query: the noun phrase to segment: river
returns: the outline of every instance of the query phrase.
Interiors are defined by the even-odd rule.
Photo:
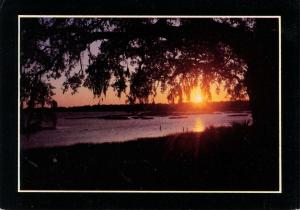
[[[206,127],[213,126],[229,126],[233,122],[242,122],[247,120],[251,122],[251,113],[247,112],[239,113],[226,113],[222,112],[206,114],[188,113],[171,116],[157,116],[141,119],[142,118],[135,119],[132,117],[126,120],[122,119],[105,119],[100,117],[109,115],[120,116],[127,114],[120,112],[64,112],[60,113],[57,113],[57,124],[56,129],[50,130],[42,130],[31,135],[29,139],[28,139],[21,135],[20,142],[21,148],[48,147],[70,145],[80,143],[93,143],[116,142],[121,142],[146,137],[157,137],[175,133],[191,131],[199,132],[203,131]]]

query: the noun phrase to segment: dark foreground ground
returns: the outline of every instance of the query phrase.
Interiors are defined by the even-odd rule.
[[[278,148],[275,144],[265,145],[253,135],[252,127],[241,124],[236,124],[231,127],[209,128],[202,133],[184,133],[158,138],[141,139],[122,143],[88,144],[80,144],[72,146],[49,148],[40,148],[21,151],[21,189],[28,190],[40,189],[45,190],[145,190],[278,190]]]

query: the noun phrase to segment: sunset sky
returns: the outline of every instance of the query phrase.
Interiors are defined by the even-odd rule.
[[[55,96],[52,98],[57,101],[59,106],[69,107],[73,106],[94,105],[99,103],[102,104],[124,104],[126,100],[125,94],[123,93],[120,98],[116,96],[116,94],[111,87],[107,90],[106,96],[101,96],[101,98],[95,97],[92,92],[88,89],[84,87],[79,88],[77,93],[72,95],[70,91],[63,93],[62,88],[61,89],[63,80],[60,79],[53,82],[52,84],[56,87],[55,92]],[[212,101],[224,101],[228,100],[224,91],[221,91],[219,95],[212,91]],[[155,103],[168,103],[167,98],[167,93],[161,93],[159,90],[155,99]],[[199,89],[197,91],[193,91],[191,95],[191,102],[201,102],[201,94],[198,93]]]
[[[124,104],[126,101],[126,95],[123,93],[120,98],[116,96],[116,94],[111,87],[107,90],[106,96],[101,96],[101,98],[95,97],[92,92],[88,89],[84,87],[79,87],[78,92],[72,95],[70,90],[63,94],[62,85],[64,81],[63,77],[56,80],[51,80],[51,84],[56,87],[55,91],[55,96],[52,98],[57,101],[59,106],[68,107],[74,106],[93,105],[100,103],[101,104]],[[167,92],[163,93],[157,90],[157,95],[155,98],[155,103],[168,103],[167,98]],[[229,98],[226,98],[226,93],[220,90],[220,95],[216,95],[215,91],[212,91],[212,101],[225,101]],[[97,41],[91,44],[91,54],[97,55],[99,51],[99,47],[101,43],[100,41]],[[87,68],[88,65],[87,52],[82,53],[82,63],[84,68]],[[191,97],[191,102],[199,102],[199,94],[194,92],[192,92]],[[134,72],[134,66],[129,65],[130,72]],[[79,66],[75,67],[76,71],[78,71]],[[198,96],[198,100],[194,98]]]

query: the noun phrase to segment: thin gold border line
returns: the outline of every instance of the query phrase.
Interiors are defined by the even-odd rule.
[[[33,193],[37,192],[46,193],[54,193],[58,192],[63,193],[248,193],[246,194],[255,193],[282,193],[282,151],[281,153],[282,145],[282,136],[281,97],[282,97],[281,92],[281,16],[160,16],[140,15],[142,16],[110,15],[95,16],[87,15],[18,15],[18,193]],[[279,191],[145,191],[141,191],[131,190],[133,191],[125,190],[21,190],[20,187],[20,18],[38,18],[40,17],[65,18],[277,18],[279,22],[279,86]]]
[[[213,16],[207,16],[187,15],[141,15],[18,15],[19,17],[24,18],[37,18],[42,17],[47,18],[280,18],[280,16],[250,16],[252,15],[244,16],[221,16],[217,15]]]
[[[279,17],[279,191],[282,192],[282,123],[281,100],[282,95],[281,90],[282,87],[281,86],[282,81],[280,80],[282,79],[281,76],[281,46],[281,17]]]
[[[18,191],[20,191],[20,78],[21,80],[20,71],[20,16],[18,16],[18,106],[17,104],[18,112],[18,167],[18,184],[17,182],[18,187]]]
[[[247,193],[245,194],[260,193],[265,194],[270,193],[275,194],[279,194],[282,192],[278,191],[174,191],[160,190],[154,191],[156,190],[151,191],[145,190],[146,191],[131,190],[133,191],[127,190],[81,190],[21,190],[18,192],[27,193],[33,193],[37,192],[44,193],[58,193],[56,192],[63,193],[78,193],[76,192],[85,193],[195,193],[221,193]]]

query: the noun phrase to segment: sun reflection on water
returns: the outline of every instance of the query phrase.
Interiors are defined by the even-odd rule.
[[[204,124],[201,119],[197,118],[195,122],[195,125],[193,130],[196,132],[200,132],[204,131],[205,127],[204,128]]]

